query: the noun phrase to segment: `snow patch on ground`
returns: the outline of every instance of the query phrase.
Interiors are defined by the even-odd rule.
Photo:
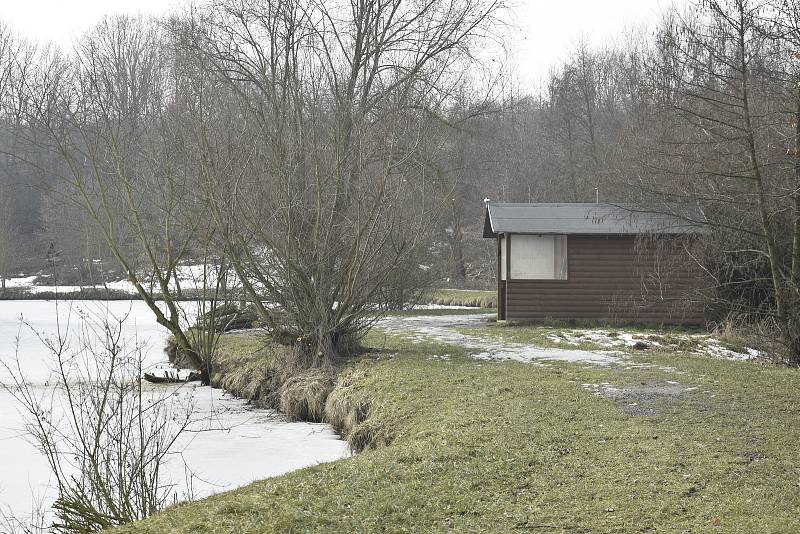
[[[32,276],[10,278],[6,280],[6,288],[22,289],[29,294],[36,295],[44,293],[52,293],[56,292],[64,294],[71,293],[77,293],[86,290],[92,290],[101,291],[106,289],[119,291],[135,295],[136,291],[132,283],[126,280],[113,281],[103,285],[99,284],[93,285],[61,285],[37,284],[35,282],[39,275]]]
[[[625,357],[622,353],[611,351],[591,351],[575,349],[564,349],[544,348],[521,344],[498,341],[470,336],[457,332],[453,328],[478,326],[494,314],[474,314],[469,315],[420,316],[406,317],[387,317],[380,321],[379,326],[389,332],[412,336],[412,342],[420,343],[429,340],[453,344],[482,351],[473,357],[482,360],[508,360],[529,363],[548,361],[564,361],[604,366],[622,361]]]
[[[605,382],[600,384],[592,383],[587,383],[581,384],[582,387],[596,394],[603,396],[607,396],[614,395],[619,393],[620,389],[610,383]]]
[[[471,309],[475,309],[475,307],[471,306],[447,305],[435,304],[416,304],[411,307],[412,310],[430,310],[449,309],[454,310]]]
[[[579,384],[589,392],[617,402],[624,413],[631,416],[646,417],[657,415],[665,404],[683,402],[691,395],[706,395],[709,399],[715,396],[711,388],[703,384],[707,376],[685,378],[689,375],[672,367],[633,360],[631,349],[641,343],[667,350],[680,342],[680,350],[695,350],[713,356],[732,359],[760,358],[763,354],[753,349],[740,353],[723,347],[719,341],[706,334],[671,333],[667,334],[628,332],[605,330],[576,330],[551,334],[550,340],[561,343],[571,342],[575,346],[594,343],[604,348],[596,350],[561,348],[546,348],[494,339],[466,335],[454,329],[480,326],[491,314],[465,315],[387,317],[378,324],[390,334],[406,336],[418,343],[430,340],[455,344],[480,351],[472,357],[484,361],[507,360],[539,365],[554,361],[572,362],[595,367],[617,366],[622,369],[651,368],[662,370],[681,380],[694,381],[696,385],[688,385],[677,380],[664,380],[632,385],[618,385],[608,382]],[[449,355],[432,355],[430,360],[448,360]]]
[[[603,366],[623,363],[630,367],[657,367],[662,370],[676,371],[672,368],[645,363],[630,362],[625,351],[634,348],[644,350],[654,347],[736,360],[766,359],[766,353],[748,347],[742,353],[723,346],[721,341],[708,334],[642,332],[602,329],[579,329],[555,331],[546,335],[547,339],[554,343],[572,345],[576,348],[548,348],[466,335],[455,330],[464,327],[480,327],[492,314],[462,315],[387,317],[380,321],[379,326],[388,332],[410,336],[412,343],[421,343],[430,340],[453,344],[480,351],[474,358],[485,360],[504,360],[528,362],[562,361]],[[577,348],[586,345],[595,345],[600,349],[590,350]]]
[[[621,361],[623,357],[621,353],[582,350],[572,349],[540,348],[522,345],[512,346],[507,350],[498,352],[489,351],[475,355],[476,359],[497,360],[508,360],[528,363],[544,361],[562,361],[576,363],[585,363],[594,365],[605,366]]]
[[[740,352],[724,347],[717,341],[710,337],[706,342],[704,352],[710,355],[723,358],[746,361],[751,360],[765,359],[769,356],[764,352],[749,347],[745,347],[745,352]]]
[[[75,293],[85,290],[91,290],[102,291],[107,289],[132,294],[138,293],[135,287],[128,279],[113,280],[104,284],[70,285],[59,285],[61,286],[35,284],[38,275],[6,279],[6,286],[10,288],[22,289],[31,294],[40,294],[49,292],[68,293]],[[205,266],[201,264],[179,265],[176,269],[175,278],[170,279],[169,288],[174,291],[179,284],[182,289],[202,289],[204,280],[209,288],[216,284],[216,269],[211,266]],[[229,287],[237,286],[238,279],[233,271],[227,274],[227,283]],[[145,287],[149,287],[149,281],[143,277],[140,281]]]
[[[15,288],[32,286],[37,276],[33,276],[10,278],[6,279],[6,288]]]
[[[662,334],[651,332],[628,332],[620,330],[590,329],[576,329],[547,334],[547,339],[553,342],[572,345],[594,344],[604,349],[611,348],[642,348],[657,347],[708,355],[721,358],[746,361],[750,360],[767,358],[767,354],[752,348],[746,348],[741,352],[725,347],[721,341],[708,334],[693,334],[677,332]]]

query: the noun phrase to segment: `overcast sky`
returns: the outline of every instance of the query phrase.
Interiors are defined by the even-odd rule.
[[[653,25],[673,0],[512,0],[515,6],[510,18],[517,28],[509,30],[510,35],[506,44],[512,55],[512,60],[520,82],[530,90],[537,80],[541,80],[551,67],[563,60],[582,38],[593,44],[600,44],[621,38],[626,31]],[[69,45],[76,35],[92,26],[104,15],[122,13],[165,14],[179,5],[169,0],[0,0],[0,18],[22,35],[37,41],[54,41],[61,45]],[[675,0],[681,4],[687,0]]]

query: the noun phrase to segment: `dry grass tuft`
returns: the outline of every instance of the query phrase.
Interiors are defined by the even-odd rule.
[[[378,436],[382,435],[373,425],[368,422],[366,422],[355,427],[351,433],[347,436],[347,441],[352,451],[361,452],[370,448],[377,448],[379,440]],[[380,443],[382,445],[389,445],[388,441]]]
[[[369,397],[364,394],[364,380],[368,377],[366,362],[349,368],[339,376],[334,368],[307,368],[298,364],[296,349],[277,343],[268,336],[231,334],[223,336],[215,358],[211,380],[213,386],[221,388],[238,397],[250,400],[258,407],[277,409],[289,419],[316,422],[328,422],[346,439],[355,452],[387,444],[392,440],[384,427],[368,419],[370,408]]]
[[[464,290],[438,290],[430,293],[423,301],[431,304],[435,304],[447,306],[466,306],[480,308],[496,308],[496,293],[492,291]]]
[[[295,348],[277,343],[268,336],[242,335],[226,335],[221,338],[221,343],[214,360],[214,371],[211,378],[213,386],[222,388],[236,396],[250,400],[257,406],[276,409],[282,412],[290,419],[317,422],[324,422],[326,401],[336,382],[336,372],[334,368],[308,368],[301,365]]]
[[[360,451],[366,449],[371,442],[372,432],[365,432],[360,428],[367,419],[369,412],[369,405],[359,393],[359,385],[363,383],[366,373],[364,369],[358,367],[349,369],[340,375],[333,390],[328,397],[325,406],[325,420],[332,425],[341,436],[346,439],[354,451]]]
[[[212,376],[212,385],[223,389],[238,397],[251,400],[256,406],[270,408],[277,408],[277,400],[274,395],[275,385],[279,380],[274,364],[273,352],[282,348],[281,346],[266,345],[262,348],[252,353],[237,354],[233,356],[223,353],[218,353],[215,365],[215,371]]]
[[[287,362],[293,361],[293,348],[277,343],[268,336],[251,333],[247,335],[225,335],[220,338],[220,344],[214,357],[213,370],[211,376],[212,386],[224,389],[238,397],[250,400],[258,407],[279,409],[280,405],[279,391],[287,376]]]
[[[715,325],[711,332],[722,344],[726,348],[742,353],[746,347],[754,348],[770,356],[773,361],[779,363],[785,360],[788,354],[786,345],[782,341],[781,333],[774,322],[766,320],[757,321],[748,316],[740,316],[730,315]]]
[[[334,387],[335,375],[333,369],[313,368],[294,374],[286,379],[282,384],[279,391],[280,409],[289,419],[296,420],[319,422],[324,421],[326,400]]]

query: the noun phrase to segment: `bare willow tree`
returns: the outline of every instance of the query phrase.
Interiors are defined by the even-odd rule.
[[[196,182],[188,173],[183,154],[183,137],[171,117],[174,87],[169,50],[160,28],[155,22],[139,18],[119,17],[105,20],[80,40],[71,56],[47,58],[41,65],[43,83],[30,87],[31,119],[37,130],[47,132],[44,148],[58,155],[61,162],[63,193],[59,200],[78,206],[95,226],[105,244],[138,293],[155,315],[157,322],[168,329],[190,364],[202,372],[203,382],[208,383],[208,364],[193,346],[187,332],[186,317],[174,298],[178,267],[186,259],[194,237],[206,220],[197,216],[197,195],[192,191]],[[156,300],[163,299],[163,309]]]
[[[420,155],[431,137],[424,135],[448,101],[450,89],[465,75],[471,49],[483,35],[501,4],[495,1],[475,1],[408,3],[397,1],[320,2],[315,0],[260,2],[248,0],[212,2],[179,28],[204,80],[205,97],[223,94],[230,107],[209,115],[196,130],[205,198],[235,272],[264,319],[296,341],[305,366],[323,366],[353,349],[364,331],[386,307],[382,292],[409,279],[393,275],[403,270],[412,274],[425,247],[428,223],[441,200],[426,196],[426,163]],[[281,313],[274,313],[260,304],[263,299],[276,303]],[[224,137],[213,126],[223,124]]]

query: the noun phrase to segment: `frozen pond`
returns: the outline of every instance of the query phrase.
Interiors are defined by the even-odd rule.
[[[174,497],[183,501],[189,494],[196,498],[244,485],[252,481],[348,456],[347,446],[326,424],[288,423],[272,411],[251,409],[245,402],[222,394],[221,390],[191,385],[147,386],[175,394],[193,407],[193,428],[201,431],[184,435],[174,456],[170,458],[163,472],[168,482],[175,484]],[[68,324],[74,332],[85,313],[129,317],[124,325],[124,336],[145,344],[144,361],[146,366],[156,366],[166,361],[162,348],[167,335],[166,330],[157,325],[151,312],[142,301],[116,301],[106,302],[86,301],[60,301],[57,314],[55,303],[46,301],[0,301],[0,359],[6,362],[13,360],[17,345],[21,367],[27,379],[43,392],[48,392],[48,382],[51,378],[52,358],[30,327],[21,325],[20,316],[40,333],[53,335]],[[47,462],[25,435],[24,418],[11,394],[0,387],[0,511],[20,518],[30,514],[35,502],[42,501],[49,505],[54,496]],[[0,370],[0,382],[7,383],[10,375],[4,370]],[[187,469],[194,473],[191,483],[187,483]]]

